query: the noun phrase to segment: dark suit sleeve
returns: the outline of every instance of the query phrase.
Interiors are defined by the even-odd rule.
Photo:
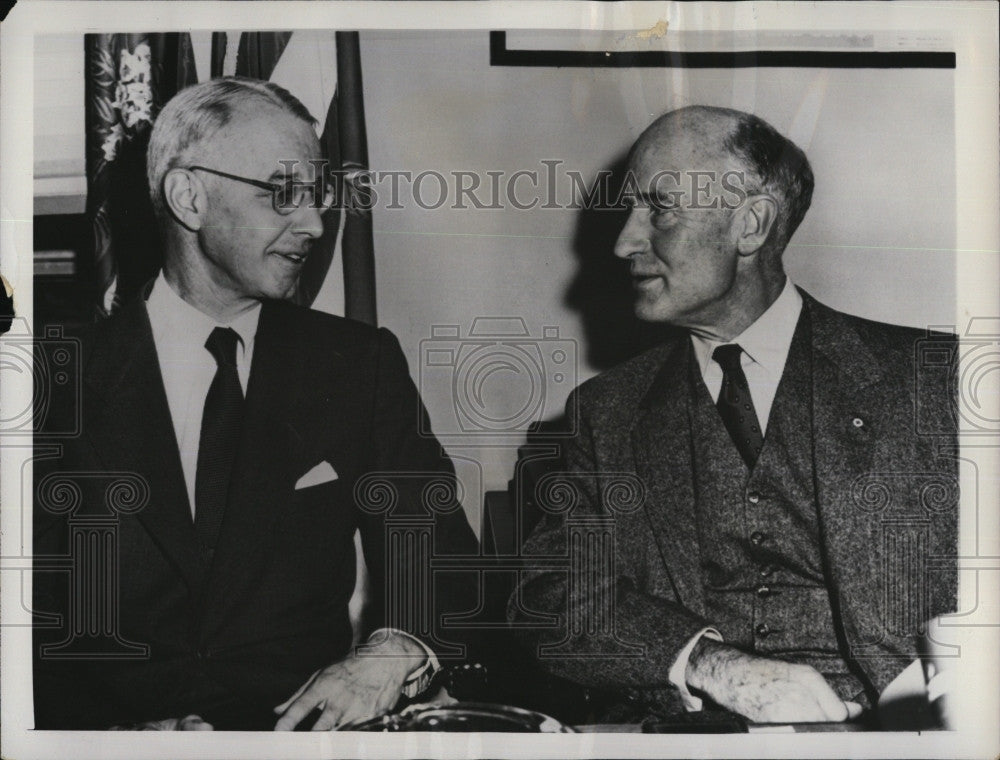
[[[521,550],[526,567],[508,607],[508,619],[523,625],[530,619],[524,611],[559,615],[557,627],[520,628],[519,636],[542,665],[552,673],[587,686],[634,694],[651,690],[652,701],[680,706],[678,691],[669,684],[668,673],[677,656],[690,639],[710,623],[674,601],[671,591],[664,589],[650,594],[644,568],[646,551],[656,551],[647,545],[648,527],[634,522],[643,519],[642,513],[633,514],[630,527],[602,499],[614,477],[602,475],[602,464],[595,454],[593,430],[586,407],[575,390],[567,404],[567,418],[574,419],[579,406],[579,433],[564,445],[567,486],[580,497],[573,508],[544,516]],[[566,558],[572,554],[569,537],[573,523],[582,525],[586,520],[608,516],[615,518],[615,565],[532,568],[533,561],[541,557]],[[613,611],[612,621],[603,620],[600,611],[606,603]],[[561,641],[555,652],[545,653],[541,648]],[[567,617],[576,622],[567,627]]]
[[[38,616],[33,629],[33,688],[35,729],[100,730],[131,721],[131,707],[120,702],[104,678],[108,668],[101,660],[85,657],[55,657],[43,654],[43,647],[59,647],[70,635],[69,619],[71,602],[68,573],[64,570],[35,570],[33,586],[33,609]],[[65,542],[66,524],[49,520],[47,515],[35,521],[34,555],[42,566],[47,559],[69,557],[69,549]]]
[[[426,413],[397,340],[388,330],[379,329],[373,419],[370,433],[371,469],[358,485],[362,489],[369,488],[381,510],[359,509],[364,552],[371,577],[375,617],[378,624],[400,629],[421,639],[444,659],[459,654],[454,644],[465,644],[454,628],[444,629],[443,616],[470,611],[476,606],[476,578],[472,572],[430,570],[434,558],[478,555],[478,544],[462,506],[453,465],[429,430]]]
[[[130,707],[119,702],[106,682],[107,662],[91,657],[70,657],[62,647],[72,636],[71,609],[72,595],[70,565],[73,557],[69,543],[69,527],[66,515],[52,508],[50,501],[59,501],[56,495],[46,496],[39,486],[51,476],[81,468],[72,464],[75,455],[66,454],[65,449],[76,442],[50,436],[50,430],[67,429],[77,400],[54,385],[38,396],[50,404],[44,413],[35,412],[42,423],[35,433],[33,468],[33,548],[34,566],[32,592],[33,629],[32,644],[34,714],[35,729],[104,729],[129,719]],[[52,648],[61,651],[58,657],[44,651]]]

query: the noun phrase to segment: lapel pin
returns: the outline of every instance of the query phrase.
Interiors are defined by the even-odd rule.
[[[852,423],[855,428],[860,428],[864,426],[864,420],[859,417],[853,417]]]

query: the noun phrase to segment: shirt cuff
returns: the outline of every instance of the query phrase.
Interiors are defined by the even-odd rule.
[[[670,669],[668,675],[669,682],[678,689],[685,709],[689,712],[697,712],[702,710],[703,704],[702,699],[691,694],[686,682],[686,672],[691,654],[696,644],[704,637],[718,641],[722,641],[722,636],[716,629],[705,627],[693,636],[681,650]]]
[[[417,637],[404,631],[393,628],[381,628],[374,631],[369,637],[369,641],[390,633],[401,635],[409,639],[419,645],[426,655],[425,662],[408,676],[401,689],[403,695],[411,700],[428,688],[433,677],[441,668],[440,663],[433,650]]]

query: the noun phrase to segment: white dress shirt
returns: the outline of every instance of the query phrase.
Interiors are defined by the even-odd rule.
[[[711,357],[716,347],[727,344],[739,344],[743,350],[740,357],[762,433],[766,433],[769,415],[786,362],[795,329],[802,307],[802,297],[789,279],[786,283],[780,295],[763,314],[742,333],[729,341],[714,341],[691,334],[694,352],[704,381],[713,400],[718,400],[723,378],[722,367]]]
[[[261,308],[259,304],[223,326],[185,301],[170,287],[161,271],[146,302],[155,346],[180,456],[192,518],[195,513],[195,484],[202,418],[207,394],[217,370],[217,362],[204,344],[213,330],[219,326],[232,328],[240,337],[237,349],[237,371],[245,396],[251,366],[254,344]]]
[[[738,336],[726,342],[710,340],[691,334],[693,349],[704,381],[712,398],[717,401],[722,386],[723,374],[722,368],[712,357],[715,347],[726,344],[739,344],[744,351],[740,357],[762,433],[766,433],[767,423],[779,383],[784,370],[794,333],[802,308],[802,297],[790,280],[786,279],[785,285],[780,295],[760,317]],[[678,655],[668,674],[669,682],[678,688],[686,709],[690,711],[702,710],[702,700],[690,693],[686,683],[686,672],[691,653],[702,636],[721,641],[722,637],[717,630],[707,626],[692,637]]]

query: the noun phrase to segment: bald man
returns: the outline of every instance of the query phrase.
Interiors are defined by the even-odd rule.
[[[567,537],[575,520],[613,519],[616,562],[568,572],[552,566],[525,571],[509,607],[512,619],[523,619],[523,610],[559,613],[576,625],[526,631],[524,638],[552,673],[616,694],[633,707],[652,714],[719,706],[759,722],[844,721],[858,716],[915,655],[920,626],[932,616],[955,608],[955,564],[936,561],[956,554],[957,510],[954,392],[943,372],[927,378],[916,363],[916,346],[928,333],[870,321],[831,310],[791,283],[784,273],[781,256],[812,202],[813,174],[804,152],[755,115],[720,108],[691,107],[664,114],[641,135],[629,154],[631,210],[613,251],[630,269],[638,318],[680,328],[675,338],[581,385],[568,400],[568,414],[580,427],[566,451],[566,476],[581,496],[572,510],[548,514],[524,546],[524,556],[572,554]],[[634,510],[606,497],[619,474],[636,475],[643,486]],[[932,486],[944,486],[948,497],[936,503],[926,495]],[[884,489],[889,500],[874,504],[869,488]],[[934,416],[933,424],[919,426],[915,410]],[[608,617],[586,621],[603,609]]]

